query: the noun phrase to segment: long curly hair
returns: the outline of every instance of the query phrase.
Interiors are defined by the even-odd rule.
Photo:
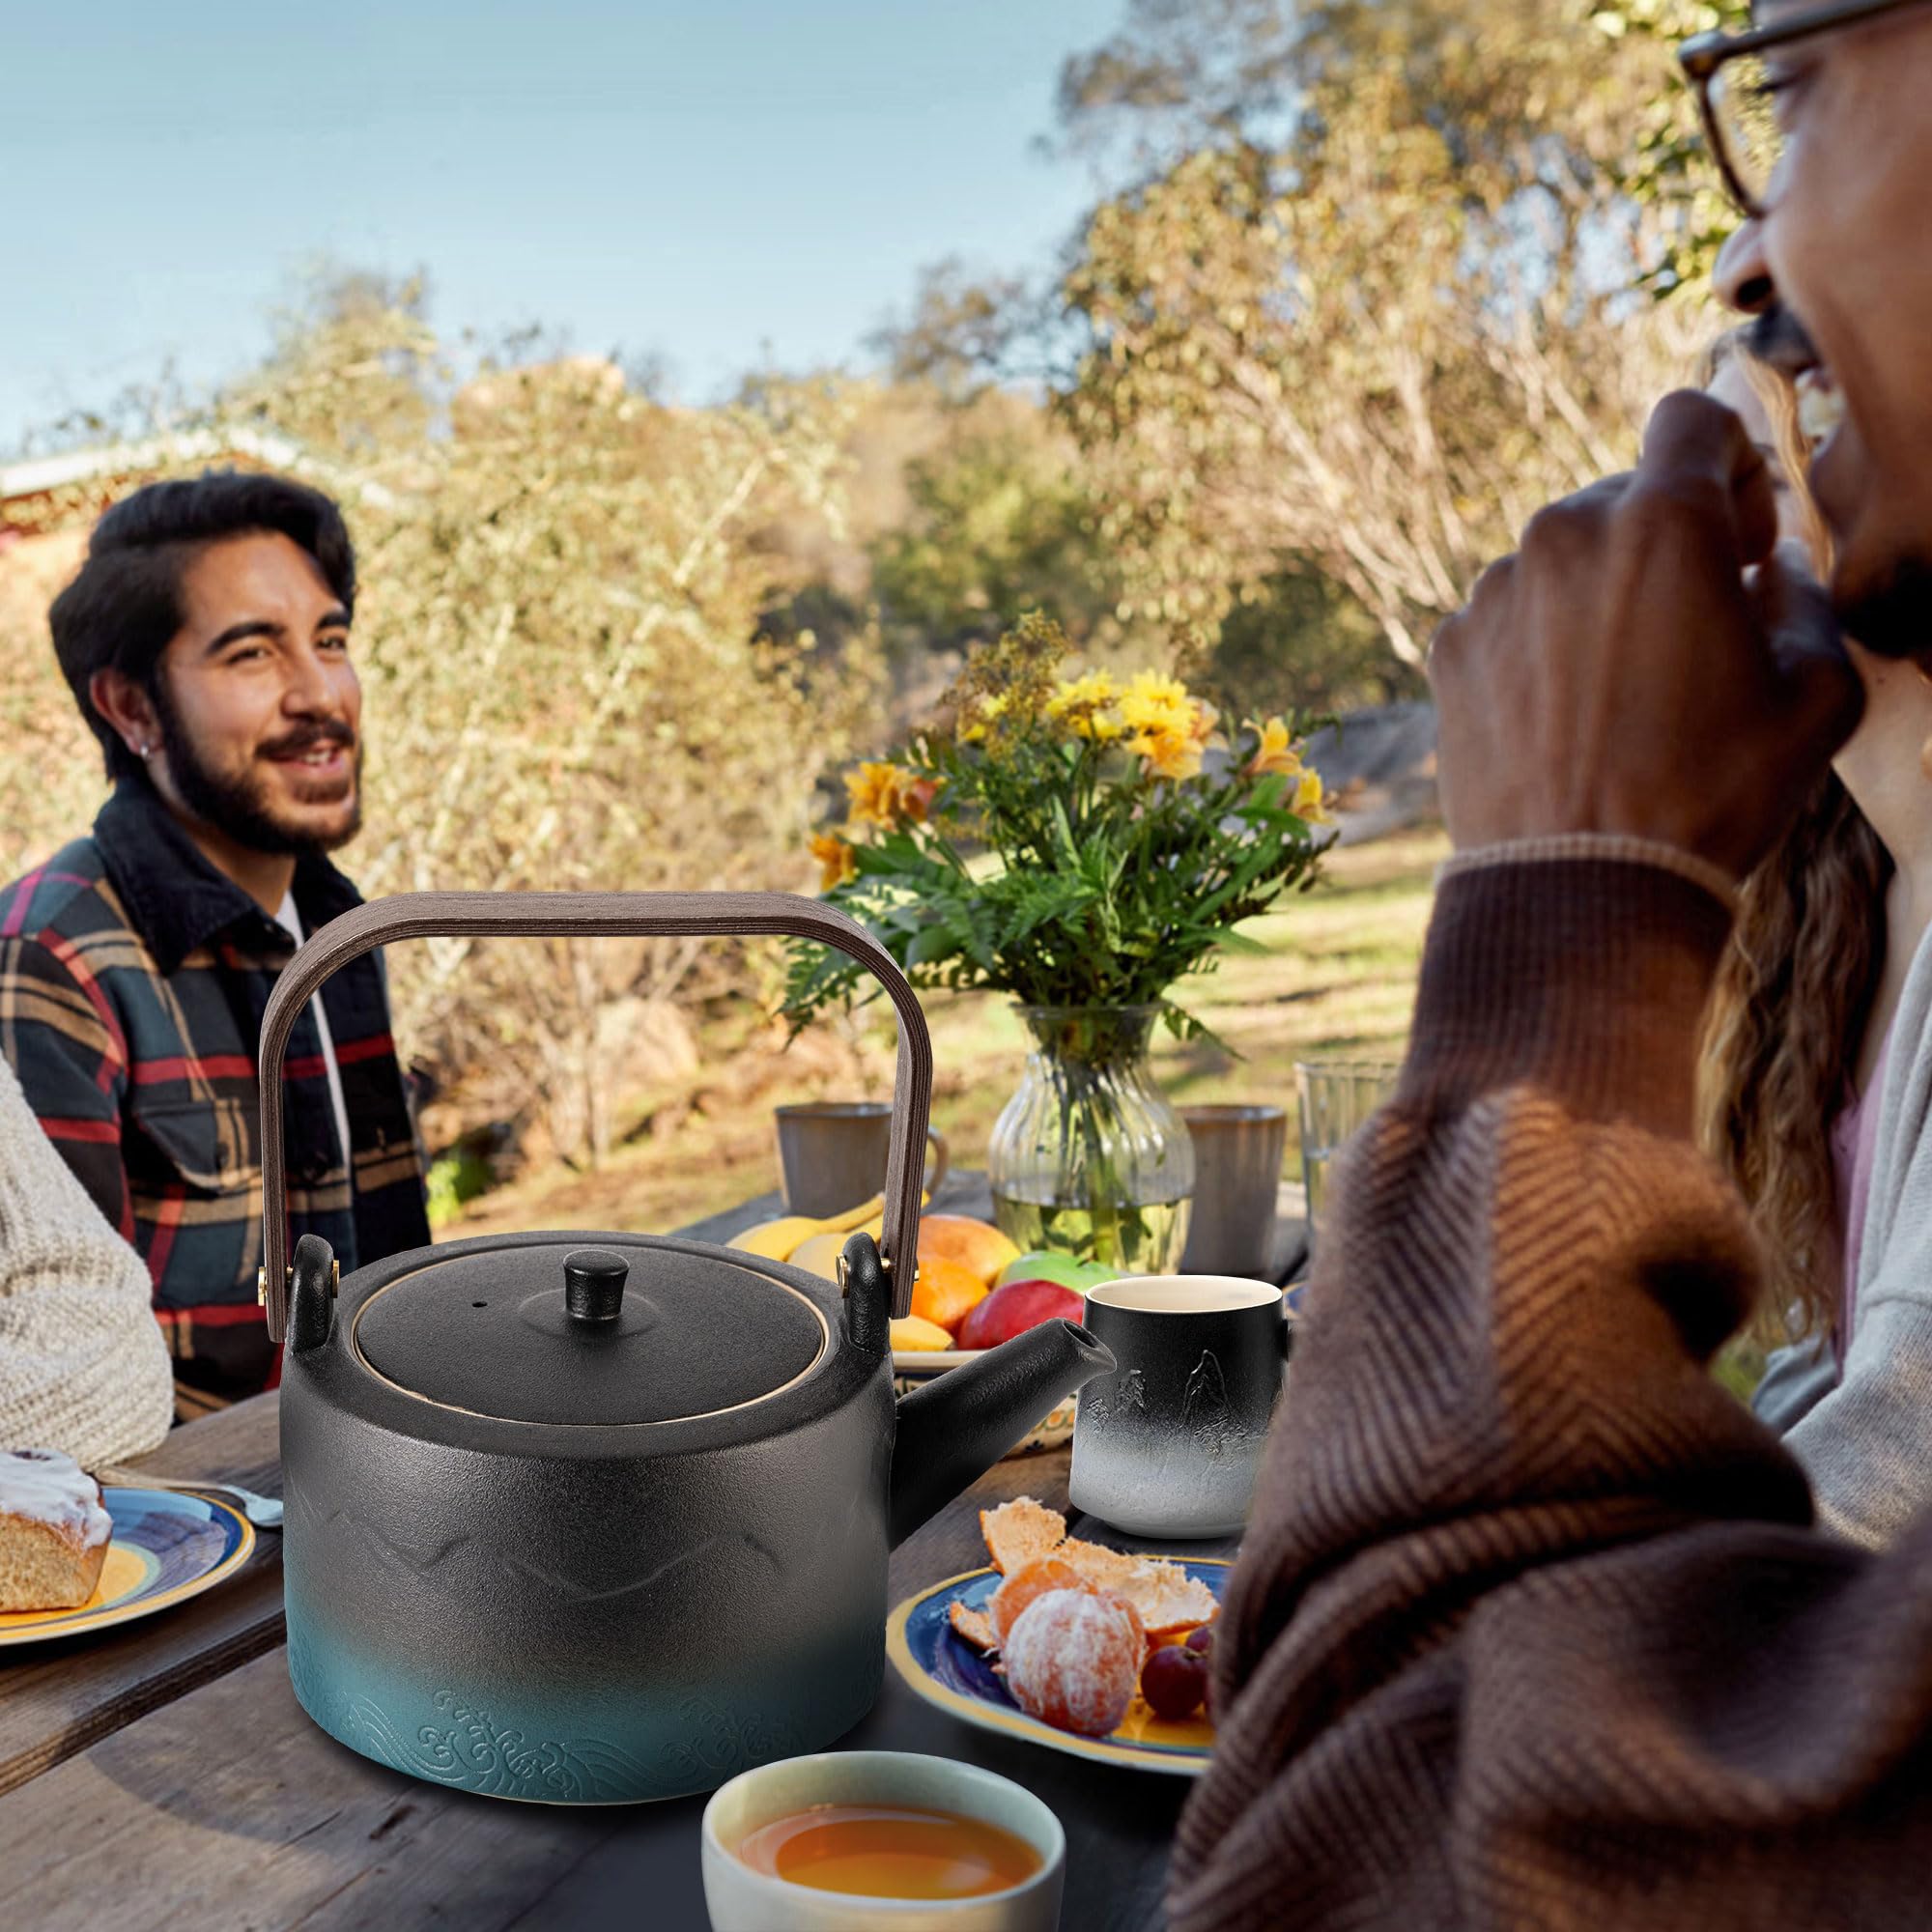
[[[1831,1126],[1842,1105],[1883,969],[1886,946],[1885,893],[1894,867],[1888,852],[1835,773],[1825,774],[1781,840],[1745,883],[1737,923],[1705,1016],[1699,1080],[1699,1140],[1739,1186],[1763,1248],[1770,1294],[1760,1314],[1775,1334],[1836,1333],[1841,1302]],[[1804,484],[1807,458],[1789,382],[1752,357],[1735,332],[1713,346],[1705,379],[1733,357],[1767,412],[1788,483],[1804,506],[1808,542],[1821,574],[1830,570],[1829,536]]]

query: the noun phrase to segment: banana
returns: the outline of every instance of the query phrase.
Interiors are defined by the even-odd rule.
[[[827,1218],[818,1224],[821,1231],[831,1233],[850,1233],[883,1214],[884,1195],[876,1195],[869,1200],[837,1217]]]
[[[729,1247],[774,1261],[787,1261],[808,1241],[822,1235],[843,1235],[879,1216],[883,1207],[883,1196],[877,1196],[837,1216],[822,1218],[794,1215],[784,1216],[754,1225],[730,1240]]]
[[[838,1230],[827,1230],[811,1236],[792,1251],[788,1259],[789,1264],[831,1281],[838,1280],[838,1262],[847,1236]]]
[[[786,1216],[754,1225],[730,1240],[727,1246],[766,1259],[784,1262],[796,1248],[812,1236],[823,1231],[822,1223],[809,1217]]]
[[[884,1197],[879,1195],[838,1215],[823,1218],[789,1215],[753,1225],[727,1242],[730,1248],[777,1261],[792,1261],[807,1244],[821,1237],[843,1236],[855,1232],[866,1232],[876,1240],[882,1236]],[[834,1270],[809,1262],[801,1264],[830,1278],[837,1278]],[[923,1206],[930,1195],[922,1195]]]

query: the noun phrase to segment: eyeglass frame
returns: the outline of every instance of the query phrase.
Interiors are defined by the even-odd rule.
[[[1694,89],[1705,138],[1731,200],[1747,219],[1762,219],[1768,208],[1745,187],[1712,100],[1712,86],[1721,69],[1733,60],[1868,20],[1908,4],[1910,0],[1836,0],[1835,4],[1799,14],[1789,20],[1734,34],[1718,29],[1687,40],[1677,49],[1677,61]]]

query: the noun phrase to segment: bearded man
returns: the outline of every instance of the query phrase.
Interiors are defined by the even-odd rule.
[[[339,508],[318,491],[277,476],[225,472],[149,486],[110,509],[94,531],[84,565],[49,611],[55,652],[77,703],[101,746],[114,790],[90,831],[0,893],[0,1043],[43,1128],[108,1219],[144,1256],[185,1411],[258,1391],[274,1382],[277,1364],[256,1297],[262,1224],[256,1062],[262,1015],[277,977],[306,934],[361,901],[327,855],[353,839],[360,823],[360,692],[349,646],[355,589],[354,552]],[[286,1087],[292,1238],[315,1231],[349,1268],[428,1241],[421,1162],[394,1050],[380,959],[345,966],[304,1012],[289,1044]]]

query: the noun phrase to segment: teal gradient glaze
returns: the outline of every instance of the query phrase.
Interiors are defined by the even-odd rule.
[[[781,1682],[729,1684],[679,1682],[670,1671],[547,1696],[525,1685],[462,1682],[460,1662],[453,1659],[446,1682],[414,1681],[314,1617],[292,1582],[286,1598],[290,1678],[298,1702],[322,1730],[355,1751],[408,1775],[479,1795],[533,1803],[587,1804],[647,1802],[713,1790],[744,1770],[822,1747],[849,1730],[876,1700],[884,1666],[883,1635],[857,1653],[787,1660]],[[656,1654],[674,1665],[675,1646],[664,1645]]]

